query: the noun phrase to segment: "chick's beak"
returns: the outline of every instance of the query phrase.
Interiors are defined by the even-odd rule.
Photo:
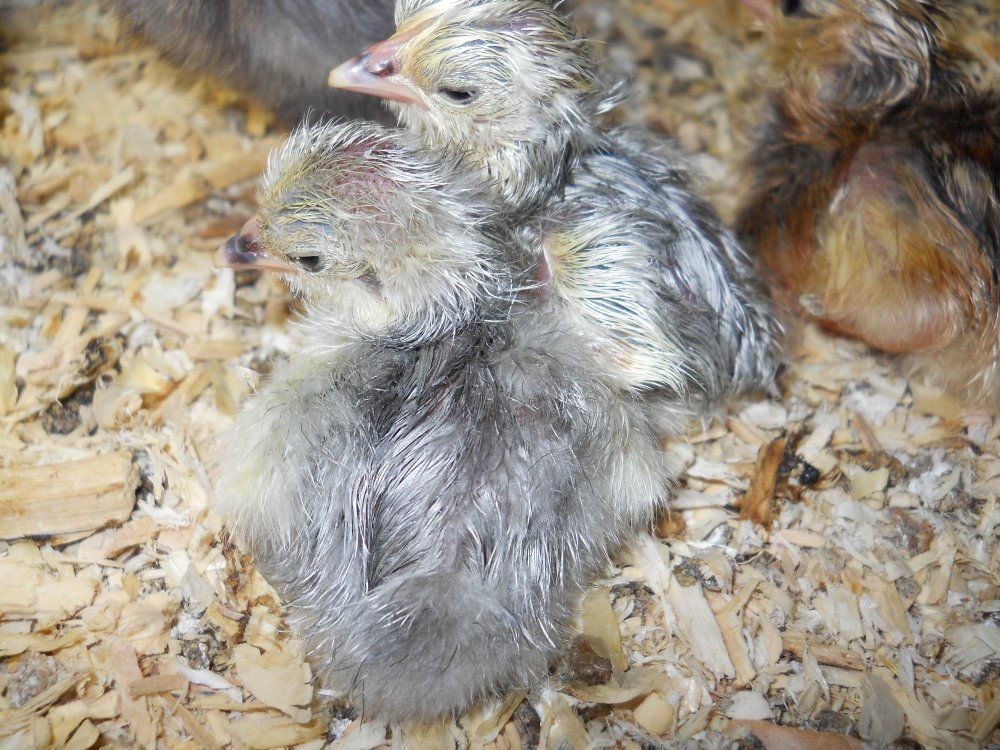
[[[256,218],[252,218],[244,224],[239,233],[231,237],[222,245],[217,250],[214,257],[214,265],[219,268],[251,269],[269,270],[283,272],[290,272],[296,270],[291,265],[267,254],[261,248],[259,237],[259,230]]]
[[[408,79],[400,73],[402,52],[405,46],[427,26],[423,25],[407,30],[370,46],[364,53],[347,61],[331,71],[328,80],[328,85],[332,87],[375,96],[386,99],[423,107],[424,103]]]

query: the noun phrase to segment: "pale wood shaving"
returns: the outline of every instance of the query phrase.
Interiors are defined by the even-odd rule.
[[[650,694],[639,703],[633,710],[633,717],[638,725],[650,734],[656,736],[665,734],[672,726],[674,717],[673,707],[656,692]]]
[[[301,654],[290,648],[280,651],[261,652],[250,644],[239,644],[233,650],[235,667],[245,688],[253,695],[264,703],[280,710],[300,723],[305,724],[311,719],[311,713],[308,706],[312,696],[312,690],[309,684],[311,673]]]
[[[0,477],[0,540],[36,535],[51,535],[80,531],[89,531],[125,521],[132,511],[139,479],[129,452],[119,452],[57,465],[7,467]]]
[[[0,179],[0,532],[0,719],[3,747],[321,748],[460,747],[506,750],[534,747],[726,747],[752,733],[765,748],[857,748],[906,736],[932,747],[968,750],[1000,743],[1000,550],[1000,423],[992,415],[968,412],[954,399],[902,377],[892,359],[806,326],[795,334],[779,397],[749,400],[666,447],[686,470],[654,537],[643,538],[581,605],[582,638],[613,665],[602,685],[552,677],[532,690],[501,696],[459,718],[404,732],[349,712],[319,692],[277,597],[209,511],[215,440],[278,355],[293,352],[287,292],[277,279],[213,271],[209,253],[253,213],[254,182],[269,150],[285,137],[269,114],[210,82],[179,72],[121,36],[106,9],[81,0],[37,5],[23,0],[5,8]],[[632,77],[635,93],[617,117],[672,133],[704,173],[705,194],[730,219],[738,202],[738,167],[763,105],[765,35],[737,0],[575,0],[577,14],[612,74]],[[986,76],[997,79],[998,13],[988,2],[961,3],[962,34]]]
[[[585,598],[582,605],[582,627],[595,651],[609,660],[614,670],[621,672],[628,668],[628,660],[622,649],[621,639],[617,619],[612,608],[610,596],[606,589],[594,589]]]

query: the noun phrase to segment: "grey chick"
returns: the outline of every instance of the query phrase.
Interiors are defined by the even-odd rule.
[[[270,383],[247,403],[227,436],[216,505],[254,552],[263,572],[288,603],[326,684],[349,695],[365,713],[396,722],[458,713],[479,699],[539,680],[563,642],[576,599],[620,545],[649,524],[664,495],[668,472],[642,405],[612,388],[597,374],[579,337],[537,296],[520,292],[530,260],[486,231],[482,184],[456,172],[449,160],[436,157],[411,135],[367,125],[328,125],[299,130],[273,158],[266,173],[259,215],[218,252],[221,265],[281,270],[304,301],[301,354],[278,367]]]
[[[513,217],[531,215],[559,192],[585,153],[601,146],[600,117],[616,103],[599,77],[586,48],[560,13],[543,0],[397,0],[395,34],[334,69],[329,76],[330,86],[384,98],[406,128],[418,133],[427,145],[459,153],[491,180],[497,198]]]
[[[554,302],[591,344],[599,361],[610,365],[608,375],[620,386],[646,395],[655,408],[664,432],[682,430],[691,416],[710,412],[733,396],[768,386],[775,374],[777,323],[746,255],[709,206],[692,192],[683,160],[663,139],[652,138],[637,129],[611,130],[606,141],[614,148],[589,152],[566,186],[564,197],[551,203],[522,229],[541,248],[543,273],[549,273],[548,288]]]
[[[548,3],[531,0],[398,0],[396,34],[331,72],[331,85],[387,98],[403,123],[432,147],[444,148],[479,170],[490,182],[506,213],[504,220],[536,238],[535,251],[543,266],[541,276],[568,317],[598,353],[612,379],[627,388],[647,394],[660,408],[665,425],[683,423],[691,412],[716,409],[726,397],[767,386],[775,375],[778,325],[748,258],[705,201],[697,197],[684,163],[665,140],[636,129],[604,129],[601,115],[615,99],[600,82],[593,61],[562,16]]]
[[[306,114],[379,117],[379,108],[361,96],[330,90],[326,85],[327,70],[362,45],[384,37],[392,28],[393,0],[367,0],[363,3],[340,0],[111,0],[111,5],[131,29],[165,52],[173,61],[189,69],[204,70],[241,89],[261,103],[275,109],[283,120],[293,123]]]

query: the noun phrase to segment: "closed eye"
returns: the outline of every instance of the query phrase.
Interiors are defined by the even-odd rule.
[[[295,265],[306,271],[314,272],[320,270],[320,256],[316,255],[304,255],[302,256],[291,256],[287,259]]]
[[[438,89],[438,93],[442,95],[450,101],[459,104],[469,104],[478,98],[479,92],[473,89],[468,89],[446,88],[443,87]]]

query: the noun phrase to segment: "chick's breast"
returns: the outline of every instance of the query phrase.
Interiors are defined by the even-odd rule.
[[[344,691],[375,715],[398,721],[458,712],[482,697],[541,678],[564,636],[577,595],[600,571],[610,553],[650,521],[661,500],[668,475],[641,406],[587,374],[587,359],[579,340],[542,314],[522,311],[510,322],[473,325],[439,342],[403,352],[365,345],[331,367],[334,375],[308,381],[276,380],[240,418],[233,435],[246,434],[263,411],[276,423],[295,422],[302,436],[301,454],[268,452],[266,472],[287,477],[281,496],[268,496],[295,519],[287,539],[257,506],[238,511],[263,571],[289,604],[294,621],[310,641],[317,667],[331,687]],[[355,408],[304,421],[300,404],[280,394],[312,391],[319,383],[321,404],[353,403]],[[243,473],[261,471],[245,463],[229,478],[234,486],[247,485]]]

